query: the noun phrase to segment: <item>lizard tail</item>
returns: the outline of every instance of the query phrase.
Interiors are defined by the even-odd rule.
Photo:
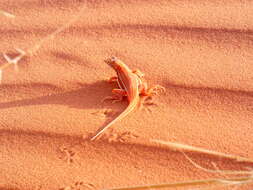
[[[118,116],[118,117],[113,120],[100,130],[95,136],[91,138],[91,141],[94,141],[95,140],[103,133],[109,128],[116,122],[122,119],[123,118],[136,107],[134,102],[133,104],[129,104],[127,108],[119,115]]]

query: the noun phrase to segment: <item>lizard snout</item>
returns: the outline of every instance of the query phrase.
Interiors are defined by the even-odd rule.
[[[115,62],[116,62],[117,58],[114,56],[112,56],[112,57],[104,60],[104,62],[110,65],[111,64]]]

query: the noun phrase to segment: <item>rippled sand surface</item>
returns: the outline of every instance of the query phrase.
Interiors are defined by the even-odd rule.
[[[188,0],[127,0],[1,0],[0,9],[15,15],[13,19],[0,14],[0,52],[13,57],[17,54],[15,48],[20,48],[28,54],[18,62],[18,73],[12,65],[3,70],[0,91],[0,190],[32,190],[46,189],[57,190],[72,187],[77,190],[79,185],[84,189],[101,189],[182,181],[215,177],[220,174],[208,173],[193,166],[179,151],[149,142],[150,138],[185,144],[224,153],[253,158],[253,2],[234,0],[206,0],[202,1]],[[100,141],[90,142],[88,138],[107,122],[113,119],[127,107],[127,101],[114,104],[109,101],[101,104],[103,98],[110,95],[113,86],[105,81],[116,73],[102,61],[113,55],[117,56],[133,69],[137,68],[144,72],[149,86],[160,84],[166,88],[166,93],[153,97],[158,106],[150,106],[151,113],[144,109],[135,111],[113,126]],[[230,159],[199,153],[187,152],[188,156],[203,167],[213,168],[212,161],[220,169],[238,170],[247,167],[253,167],[252,163],[239,163]],[[4,67],[6,61],[1,54],[0,66]]]

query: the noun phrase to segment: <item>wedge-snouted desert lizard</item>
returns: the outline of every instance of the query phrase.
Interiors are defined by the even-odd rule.
[[[113,77],[110,78],[109,82],[117,81],[119,88],[120,89],[113,89],[112,92],[114,96],[108,97],[104,99],[113,99],[116,101],[121,101],[125,95],[127,97],[129,104],[127,108],[117,117],[100,130],[95,136],[91,138],[92,141],[95,140],[104,132],[116,122],[122,119],[123,118],[135,109],[140,103],[140,95],[149,97],[153,95],[153,94],[157,94],[157,89],[165,90],[164,87],[157,85],[151,88],[148,88],[146,82],[143,78],[144,74],[142,73],[138,70],[132,70],[123,62],[117,58],[115,57],[111,57],[113,58],[106,59],[105,62],[114,69],[117,74],[117,76]]]

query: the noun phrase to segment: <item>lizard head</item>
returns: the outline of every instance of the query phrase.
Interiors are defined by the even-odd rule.
[[[106,63],[111,67],[116,70],[120,67],[120,62],[121,62],[118,58],[113,56],[114,57],[109,58],[105,60],[104,59],[105,63]]]

